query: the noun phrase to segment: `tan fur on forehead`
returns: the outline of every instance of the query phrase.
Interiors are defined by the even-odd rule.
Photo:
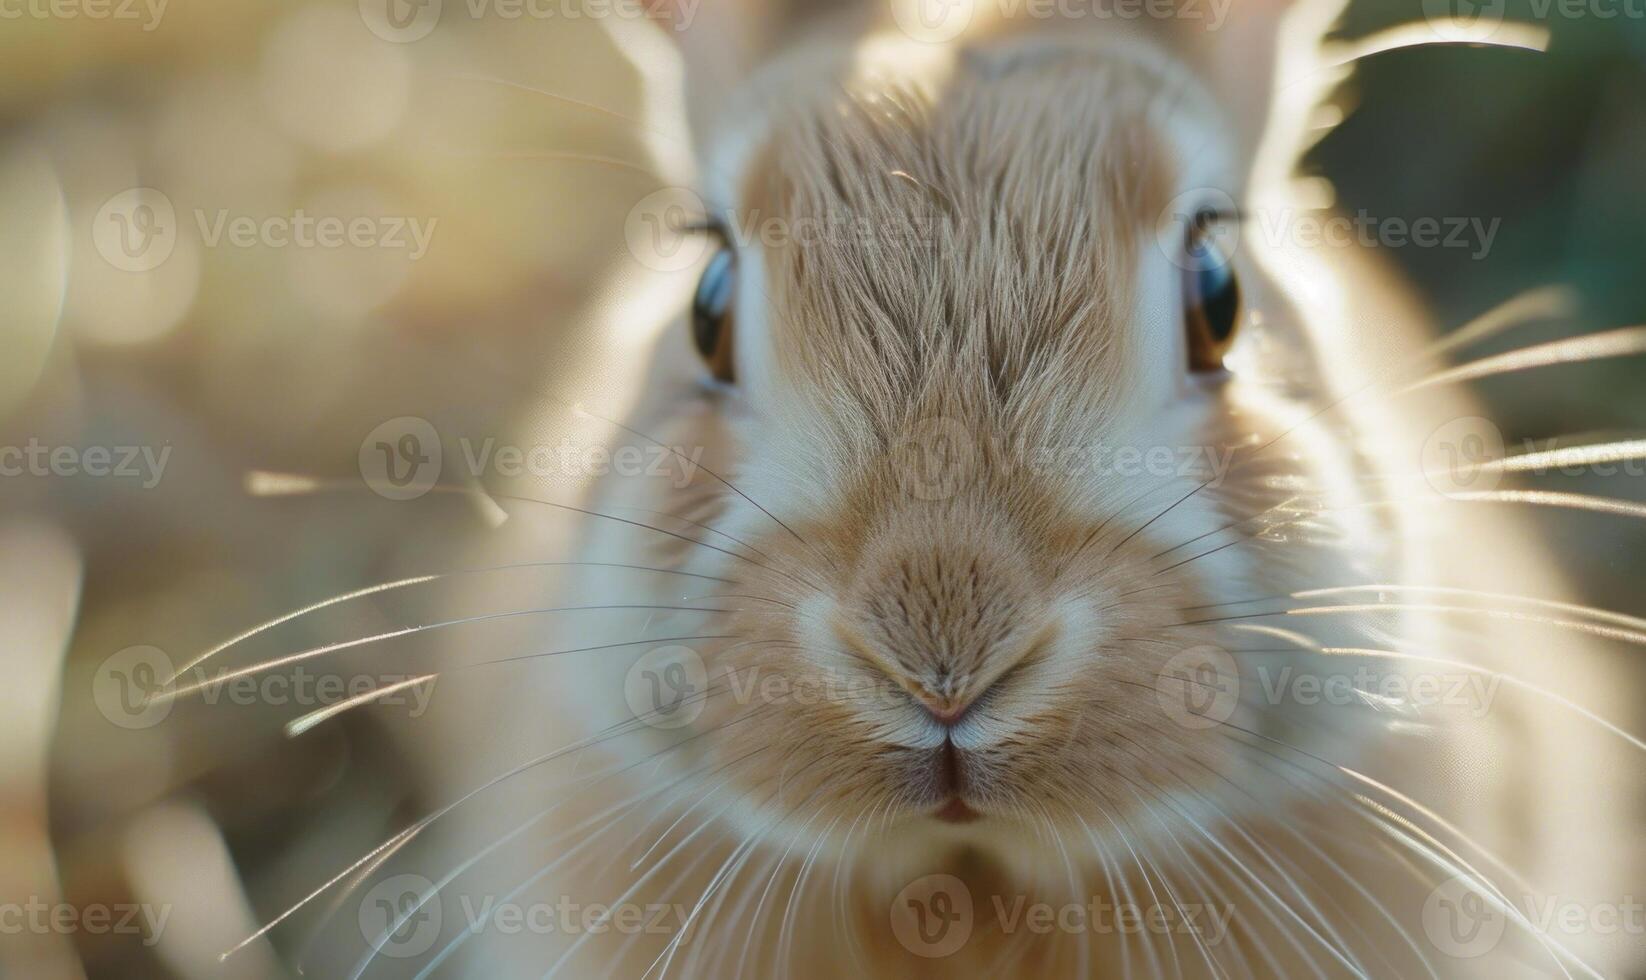
[[[1126,404],[1137,337],[1127,321],[1135,306],[1133,267],[1173,187],[1173,166],[1156,122],[1163,107],[1180,104],[1184,91],[1151,65],[1086,48],[1040,42],[961,53],[941,82],[874,78],[846,83],[830,98],[780,122],[746,186],[751,213],[779,218],[793,237],[766,250],[773,350],[781,384],[801,399],[828,405],[841,449],[876,451],[918,419],[941,415],[999,432],[1031,430],[1044,441],[1073,440],[1107,423]]]

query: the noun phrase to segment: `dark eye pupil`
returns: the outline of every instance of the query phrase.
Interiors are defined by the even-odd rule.
[[[722,336],[732,301],[735,282],[733,256],[731,249],[723,249],[714,256],[701,278],[694,297],[692,326],[694,342],[702,355],[712,361],[720,351]]]
[[[1204,261],[1197,273],[1197,292],[1205,325],[1212,339],[1219,343],[1227,342],[1234,333],[1240,309],[1239,289],[1230,263],[1216,254],[1215,247],[1202,244]]]
[[[1198,217],[1185,245],[1184,281],[1186,326],[1188,331],[1190,368],[1198,372],[1219,371],[1238,330],[1241,319],[1241,293],[1231,255],[1221,247],[1219,231],[1224,227],[1217,215],[1203,215]]]

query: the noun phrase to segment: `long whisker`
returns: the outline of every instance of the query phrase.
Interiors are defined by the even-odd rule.
[[[618,908],[656,872],[715,822],[715,818],[735,804],[741,797],[734,796],[712,817],[705,820],[682,840],[645,876],[636,881],[622,896],[608,905],[608,913]],[[730,781],[733,768],[754,756],[769,750],[773,746],[763,746],[718,767],[716,773],[727,773],[721,782],[713,784],[698,803],[706,801]],[[577,939],[550,968],[545,977],[552,975],[565,962],[598,930],[590,929]],[[558,859],[528,878],[509,892],[503,901],[509,901],[546,875],[562,860]],[[427,975],[439,964],[431,962],[419,976]],[[615,826],[619,821],[611,821]]]
[[[420,828],[414,824],[393,835],[308,893],[243,939],[218,955],[219,962],[226,961],[247,946],[260,939],[337,884],[347,879],[358,871],[376,867],[415,837]]]
[[[511,151],[452,151],[454,155],[483,157],[487,159],[510,160],[541,160],[592,163],[630,172],[656,182],[660,180],[654,170],[646,165],[616,157],[572,151],[538,150],[515,150]]]
[[[1629,501],[1570,493],[1542,491],[1481,491],[1447,494],[1446,500],[1468,503],[1519,504],[1543,507],[1578,510],[1637,519],[1646,519],[1646,504]]]
[[[451,940],[426,964],[418,972],[413,980],[430,976],[472,936],[477,933],[476,929],[466,929]],[[576,852],[572,852],[560,856],[536,871],[519,883],[500,899],[500,903],[510,903],[527,889],[545,878]],[[351,980],[358,980],[382,949],[382,946],[393,933],[391,928],[358,963],[351,976]],[[594,837],[600,837],[611,830],[622,825],[621,820],[604,820],[604,824]],[[640,803],[653,796],[653,791],[648,791],[641,795]],[[428,901],[439,887],[437,886],[426,894],[424,901]],[[589,934],[583,934],[573,946],[584,944],[583,940],[588,938]],[[708,823],[698,829],[699,833]],[[442,884],[450,883],[444,880]],[[482,922],[487,921],[482,916]]]
[[[1289,597],[1298,599],[1370,593],[1379,594],[1429,594],[1512,602],[1530,606],[1577,614],[1646,631],[1646,619],[1593,606],[1506,593],[1490,592],[1456,587],[1414,586],[1387,584],[1369,584],[1311,589],[1291,593]],[[1277,600],[1286,596],[1267,597]]]
[[[1327,647],[1320,651],[1325,654],[1369,657],[1429,663],[1452,667],[1490,677],[1562,706],[1599,725],[1642,751],[1646,751],[1646,741],[1634,735],[1579,704],[1542,686],[1511,675],[1455,660],[1385,650]]]
[[[285,733],[288,738],[295,738],[327,720],[356,707],[367,704],[405,689],[432,682],[437,678],[437,673],[417,676],[364,693],[308,713],[286,724]]]
[[[1611,442],[1516,454],[1496,460],[1490,460],[1457,468],[1453,472],[1464,474],[1473,472],[1494,473],[1517,473],[1574,467],[1586,467],[1646,459],[1646,440],[1624,440]]]
[[[773,560],[771,555],[740,538],[706,523],[687,518],[677,511],[660,511],[637,507],[613,506],[614,510],[646,513],[679,521],[689,526],[695,527],[730,541],[744,548],[768,562]],[[692,502],[688,501],[679,511],[691,506]]]
[[[647,730],[647,716],[662,717],[663,708],[619,723],[603,731],[525,761],[487,780],[414,822],[355,861],[341,872],[301,899],[223,955],[227,956],[261,937],[388,848],[399,848],[447,815],[489,790],[521,774],[556,760],[617,737]],[[716,728],[693,735],[661,751],[668,752],[753,717],[768,709],[763,707],[754,709]],[[594,781],[626,771],[652,761],[649,757],[601,776],[586,777]]]
[[[675,456],[683,462],[692,464],[757,509],[815,555],[833,565],[832,560],[818,551],[814,545],[766,508],[714,470],[685,456],[676,449],[624,423],[591,412],[576,404],[573,409],[577,415],[604,422],[645,440]]]
[[[1285,610],[1283,614],[1295,616],[1349,615],[1379,612],[1412,612],[1471,615],[1551,626],[1638,645],[1646,645],[1646,633],[1507,610],[1476,607],[1413,603],[1368,603],[1304,607]]]
[[[1546,25],[1522,22],[1508,22],[1494,23],[1489,35],[1467,36],[1466,32],[1478,24],[1453,17],[1399,25],[1350,42],[1339,42],[1329,53],[1333,63],[1342,66],[1388,51],[1435,45],[1487,45],[1497,47],[1509,47],[1545,53],[1553,34]],[[1442,19],[1466,34],[1455,41],[1435,33],[1435,23]]]
[[[1424,358],[1431,358],[1474,344],[1511,329],[1537,321],[1573,318],[1579,311],[1578,295],[1565,285],[1552,285],[1527,291],[1490,310],[1463,326],[1448,332],[1424,351]]]
[[[1646,326],[1632,326],[1555,341],[1489,357],[1440,371],[1398,389],[1393,393],[1397,395],[1437,385],[1456,383],[1549,366],[1583,362],[1646,353]]]
[[[1373,823],[1385,832],[1394,833],[1403,828],[1432,846],[1418,848],[1417,852],[1438,864],[1450,874],[1463,874],[1482,888],[1504,913],[1528,930],[1567,976],[1571,976],[1562,958],[1568,959],[1597,980],[1601,975],[1564,945],[1551,941],[1539,927],[1524,916],[1491,880],[1455,851],[1412,820],[1375,801],[1356,795],[1366,809],[1398,827]],[[1224,721],[1220,727],[1231,732],[1239,732],[1295,753],[1320,764],[1408,808],[1463,843],[1528,893],[1533,891],[1523,878],[1492,852],[1427,806],[1386,784],[1352,768],[1331,761],[1289,742]],[[1291,761],[1271,752],[1272,757],[1307,774],[1315,775]],[[1411,836],[1405,836],[1409,844],[1416,843]]]
[[[238,669],[225,671],[216,676],[156,693],[150,702],[161,703],[212,688],[228,681],[301,662],[331,653],[428,631],[519,617],[552,614],[565,612],[642,610],[711,613],[737,612],[742,610],[674,605],[648,604],[603,604],[579,606],[541,607],[463,617],[406,627],[311,648]]]
[[[640,975],[642,980],[661,964],[662,970],[659,974],[659,980],[663,977],[696,917],[714,894],[729,879],[727,875],[736,868],[728,861],[711,881],[677,933],[657,958]],[[744,841],[750,849],[779,818],[780,814],[774,814],[763,825],[755,829]],[[802,808],[824,790],[820,786],[799,803]],[[814,813],[800,828],[802,834],[809,828],[818,815]],[[781,789],[780,785],[769,799],[768,803],[780,797]],[[814,761],[821,761],[823,757],[819,755]],[[787,848],[781,861],[787,857]]]
[[[679,137],[648,127],[643,120],[594,103],[575,98],[517,81],[495,76],[469,72],[451,72],[451,77],[463,80],[495,85],[525,92],[573,107],[603,115],[630,124],[654,135],[674,140]]]
[[[180,677],[217,655],[264,632],[306,615],[359,598],[461,576],[537,567],[604,567],[637,570],[661,574],[695,578],[731,584],[733,579],[673,569],[634,564],[585,561],[533,561],[463,569],[418,575],[379,583],[318,601],[293,610],[239,633],[199,654],[174,672],[163,684],[171,685]]]
[[[1387,392],[1385,397],[1395,397],[1421,388],[1458,382],[1556,364],[1586,361],[1646,352],[1646,325],[1576,337],[1511,352],[1438,372]],[[1346,394],[1309,415],[1259,447],[1231,469],[1244,468],[1264,456],[1278,444],[1310,424],[1345,407],[1352,401],[1379,388],[1379,382],[1372,381]],[[1216,482],[1219,478],[1214,476],[1177,501],[1154,519],[1161,517]],[[1466,499],[1469,495],[1457,494],[1452,499]],[[1507,316],[1499,307],[1498,315]],[[1502,329],[1493,324],[1492,330]]]
[[[611,521],[651,531],[690,544],[714,551],[784,576],[803,586],[808,584],[784,570],[755,560],[746,555],[664,528],[611,514],[538,498],[446,484],[434,484],[427,492],[533,504]],[[305,496],[328,492],[363,492],[371,489],[368,485],[346,480],[327,480],[295,474],[283,474],[264,471],[252,471],[247,474],[246,491],[255,496]]]
[[[347,711],[370,703],[393,692],[425,682],[432,682],[441,677],[460,673],[477,668],[579,653],[599,651],[651,644],[662,645],[706,640],[735,639],[737,634],[698,634],[694,635],[636,640],[550,651],[467,663],[438,672],[412,678],[381,689],[369,691],[308,713],[286,724],[285,735],[293,739],[319,724]]]

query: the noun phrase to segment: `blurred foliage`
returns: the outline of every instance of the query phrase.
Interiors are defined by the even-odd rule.
[[[177,450],[159,492],[76,481],[0,486],[7,514],[45,513],[72,533],[85,578],[64,685],[51,762],[49,815],[29,791],[0,786],[0,813],[16,830],[0,853],[0,890],[62,888],[78,901],[118,901],[141,891],[121,859],[130,813],[180,794],[204,811],[162,811],[196,856],[219,854],[223,877],[195,883],[224,909],[218,943],[278,909],[424,808],[391,768],[383,735],[366,712],[296,741],[280,737],[281,712],[212,710],[140,736],[98,721],[86,695],[96,664],[118,648],[150,642],[185,657],[274,614],[369,582],[450,566],[476,520],[461,502],[409,512],[366,497],[248,500],[240,491],[245,470],[264,469],[353,478],[361,435],[387,417],[440,412],[441,430],[503,432],[593,343],[579,313],[621,250],[624,214],[657,181],[598,162],[531,158],[544,150],[647,163],[649,150],[633,124],[530,91],[533,87],[628,115],[642,111],[639,77],[592,22],[453,21],[417,44],[380,45],[361,29],[356,0],[171,0],[157,30],[117,21],[0,20],[0,274],[7,295],[0,369],[0,446],[39,438],[86,445],[164,444]],[[1646,21],[1555,19],[1548,53],[1442,44],[1370,56],[1343,91],[1347,115],[1306,164],[1335,184],[1339,208],[1384,216],[1501,218],[1501,231],[1484,259],[1453,249],[1389,249],[1444,324],[1455,325],[1536,284],[1569,283],[1583,299],[1582,318],[1493,341],[1499,346],[1646,320]],[[413,268],[342,253],[322,262],[268,249],[180,250],[157,289],[142,289],[98,259],[87,229],[108,195],[133,186],[161,187],[179,207],[260,215],[301,207],[439,218],[433,249]],[[1484,387],[1511,440],[1646,430],[1646,388],[1637,359],[1541,371]],[[1550,528],[1583,539],[1581,573],[1599,605],[1635,609],[1646,564],[1646,529],[1555,515]],[[80,941],[74,952],[95,976],[219,975],[179,954]],[[291,631],[288,645],[381,630],[406,610],[371,608]],[[1343,31],[1357,35],[1422,17],[1419,0],[1357,0]],[[33,978],[76,974],[57,949],[0,961]],[[1646,497],[1646,480],[1567,489]],[[230,867],[267,906],[241,910]],[[56,222],[71,241],[48,243],[29,234]],[[1507,16],[1534,20],[1533,0],[1514,0]],[[51,854],[18,854],[49,834]],[[527,87],[475,80],[475,71]],[[252,956],[245,975],[271,967]]]
[[[1435,45],[1386,52],[1363,60],[1343,95],[1350,109],[1344,121],[1318,145],[1305,166],[1332,179],[1341,209],[1383,216],[1501,219],[1500,231],[1488,254],[1479,260],[1460,249],[1388,249],[1388,254],[1426,297],[1438,323],[1452,328],[1535,285],[1568,284],[1581,299],[1579,321],[1505,336],[1473,352],[1490,353],[1527,342],[1646,322],[1646,100],[1646,19],[1537,16],[1559,8],[1537,0],[1508,0],[1503,16],[1548,26],[1552,40],[1546,53],[1503,47]],[[1637,434],[1646,428],[1646,373],[1637,357],[1550,369],[1487,381],[1481,390],[1512,443],[1602,433]],[[1628,608],[1646,567],[1646,532],[1631,521],[1597,537],[1593,520],[1548,514],[1554,533],[1572,533],[1587,543],[1573,569],[1599,604]],[[1359,36],[1422,15],[1414,0],[1355,0],[1342,32]],[[1558,489],[1646,499],[1640,480],[1567,480]],[[1600,0],[1596,9],[1634,9]]]

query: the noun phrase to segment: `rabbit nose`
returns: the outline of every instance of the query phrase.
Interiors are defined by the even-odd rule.
[[[961,699],[944,696],[935,696],[923,691],[916,694],[915,700],[933,719],[946,728],[958,724],[976,701],[976,697]]]

